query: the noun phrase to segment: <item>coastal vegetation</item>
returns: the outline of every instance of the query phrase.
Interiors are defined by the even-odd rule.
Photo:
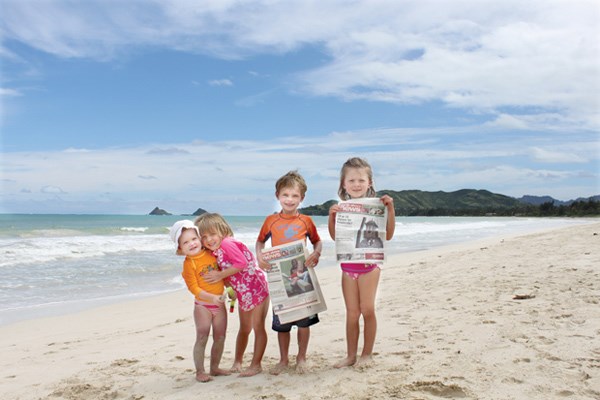
[[[388,195],[394,199],[395,212],[397,216],[498,216],[581,217],[600,216],[600,195],[584,199],[565,201],[560,201],[548,196],[524,196],[519,199],[485,190],[464,189],[453,192],[410,190],[397,191],[389,190],[384,190],[377,192],[378,196]],[[321,204],[308,206],[300,209],[303,214],[316,216],[327,216],[330,208],[338,200],[329,200]],[[149,214],[154,215],[172,215],[172,214],[156,206]],[[199,207],[191,216],[199,216],[207,211]]]
[[[547,196],[542,197],[528,196],[518,199],[484,190],[464,189],[453,192],[445,192],[441,191],[431,192],[416,190],[406,190],[402,191],[384,190],[378,192],[378,197],[386,194],[393,198],[396,216],[538,216],[542,217],[557,216],[579,217],[600,215],[600,196],[596,196],[586,199],[580,199],[567,202],[562,202]],[[303,213],[309,215],[328,215],[329,209],[337,200],[330,200],[322,204],[309,206],[299,210]]]

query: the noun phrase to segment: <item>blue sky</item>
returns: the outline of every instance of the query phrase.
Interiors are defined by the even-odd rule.
[[[0,4],[0,45],[1,213],[100,213],[145,214],[157,206],[176,214],[192,212],[199,207],[229,215],[261,215],[275,211],[274,181],[285,172],[298,168],[310,187],[303,205],[318,204],[336,197],[340,166],[348,157],[363,156],[373,165],[376,189],[453,191],[465,188],[484,189],[511,196],[548,195],[563,200],[600,194],[600,6],[595,1],[226,1],[77,1],[3,0]]]

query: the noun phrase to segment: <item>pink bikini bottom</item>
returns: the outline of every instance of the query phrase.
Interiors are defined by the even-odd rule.
[[[341,263],[341,268],[343,273],[355,280],[357,280],[360,276],[370,272],[377,268],[380,268],[378,264],[349,263],[348,263]]]

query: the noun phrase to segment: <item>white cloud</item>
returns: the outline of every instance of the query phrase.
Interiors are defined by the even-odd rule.
[[[22,96],[22,93],[19,91],[15,89],[7,88],[0,88],[0,96],[14,96],[12,97],[18,96]]]
[[[103,60],[112,58],[132,47],[154,46],[205,54],[226,59],[236,59],[263,54],[284,54],[310,45],[322,49],[324,56],[320,67],[297,71],[295,90],[318,96],[333,96],[350,101],[358,99],[403,104],[413,104],[440,101],[451,107],[505,116],[497,121],[506,123],[507,108],[520,108],[519,114],[556,114],[558,119],[568,121],[573,129],[598,129],[600,121],[597,110],[600,105],[600,70],[597,39],[600,35],[597,3],[592,1],[451,1],[335,1],[270,2],[254,1],[189,2],[185,1],[75,2],[26,2],[13,0],[3,2],[2,31],[7,38],[19,40],[37,49],[63,57],[85,57]],[[227,79],[218,79],[210,84],[227,85],[233,84]],[[552,121],[540,121],[548,126]]]
[[[532,155],[536,161],[550,163],[584,163],[588,161],[588,160],[576,154],[569,153],[564,151],[557,151],[535,147],[531,149]]]
[[[27,205],[41,207],[46,195],[68,194],[69,206],[81,212],[123,212],[148,213],[155,205],[174,213],[189,213],[200,207],[232,215],[260,215],[272,212],[274,201],[274,184],[277,178],[289,170],[298,169],[306,178],[309,188],[304,205],[317,204],[336,198],[340,167],[347,158],[358,155],[369,160],[374,169],[376,189],[411,189],[452,191],[464,188],[484,189],[518,197],[524,194],[553,195],[563,199],[600,193],[598,145],[594,143],[546,140],[542,133],[537,139],[541,142],[533,148],[525,145],[531,138],[512,137],[508,140],[501,136],[493,137],[484,142],[476,140],[482,133],[481,127],[468,127],[452,131],[453,143],[443,139],[449,133],[438,129],[413,131],[402,129],[387,129],[341,132],[313,138],[285,137],[263,141],[258,140],[180,143],[94,150],[5,153],[3,163],[4,179],[13,183],[6,184],[1,196],[3,212],[24,212]],[[42,193],[26,193],[19,190],[24,187],[43,187]],[[561,162],[560,168],[548,169],[547,162]],[[573,192],[583,187],[587,187],[585,192]],[[53,184],[46,184],[50,176]],[[100,200],[98,193],[106,193]],[[44,212],[39,209],[30,212]]]
[[[233,86],[233,82],[231,80],[227,79],[219,79],[215,80],[209,80],[208,83],[211,86]]]
[[[42,193],[47,194],[64,194],[67,193],[60,188],[61,187],[51,186],[45,186],[40,189],[41,194]]]

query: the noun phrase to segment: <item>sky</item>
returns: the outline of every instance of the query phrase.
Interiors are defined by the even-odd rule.
[[[575,0],[485,1],[476,0],[258,1],[215,0],[197,1],[0,0],[0,213],[147,214],[156,206],[174,214],[189,214],[200,208],[226,215],[263,215],[277,210],[274,182],[289,170],[298,170],[309,184],[303,207],[336,199],[341,166],[349,157],[364,157],[373,167],[375,189],[441,191],[481,189],[518,198],[524,195],[551,196],[562,201],[600,194],[600,2]]]

